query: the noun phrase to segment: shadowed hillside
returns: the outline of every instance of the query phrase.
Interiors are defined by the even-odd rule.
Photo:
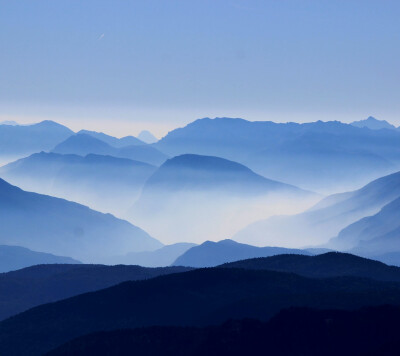
[[[146,268],[138,266],[125,266],[121,265],[115,266],[93,265],[59,264],[38,265],[12,272],[0,274],[0,318],[1,320],[38,305],[52,302],[74,296],[80,294],[97,290],[112,286],[125,281],[147,279],[162,275],[190,270],[190,268],[178,267],[154,268]]]
[[[84,262],[100,261],[104,258],[132,251],[138,251],[153,250],[162,246],[160,242],[154,239],[141,229],[123,220],[118,219],[109,214],[103,214],[76,203],[48,196],[24,191],[0,179],[0,244],[23,246],[33,250],[60,255],[67,255]]]
[[[0,353],[10,355],[40,355],[74,338],[93,332],[158,325],[188,326],[218,324],[230,318],[259,318],[266,321],[280,310],[292,306],[310,306],[318,308],[352,309],[367,305],[377,305],[391,303],[400,303],[400,284],[362,279],[354,277],[341,277],[325,279],[311,279],[292,274],[279,272],[221,268],[196,270],[159,277],[144,281],[128,282],[103,290],[85,294],[61,301],[36,307],[0,323]]]
[[[355,311],[320,310],[293,308],[281,312],[267,323],[249,319],[229,321],[217,327],[197,328],[167,327],[156,327],[141,329],[112,331],[92,334],[78,338],[49,353],[48,356],[87,355],[106,355],[125,356],[133,354],[139,356],[151,355],[170,356],[183,355],[188,356],[213,355],[217,356],[230,355],[259,355],[264,349],[267,354],[279,356],[307,355],[312,356],[329,355],[334,356],[338,355],[359,356],[397,355],[400,344],[398,340],[397,326],[400,321],[400,308],[393,306],[368,307]]]

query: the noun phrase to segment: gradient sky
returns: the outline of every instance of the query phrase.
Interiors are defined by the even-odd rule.
[[[118,135],[135,134],[145,127],[160,136],[170,129],[183,125],[199,117],[232,116],[251,120],[306,121],[335,119],[347,122],[362,119],[370,115],[400,125],[400,1],[304,0],[243,1],[239,0],[153,0],[139,1],[117,0],[0,0],[0,120],[15,120],[26,123],[52,118],[75,129],[86,128],[102,130]]]

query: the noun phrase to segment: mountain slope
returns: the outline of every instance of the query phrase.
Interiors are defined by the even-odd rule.
[[[328,242],[330,246],[334,246],[341,249],[350,249],[355,252],[366,256],[376,256],[377,258],[381,255],[388,253],[400,253],[400,198],[397,198],[382,208],[379,212],[374,215],[363,218],[341,230],[337,237]],[[396,264],[400,263],[399,259]]]
[[[0,245],[0,273],[2,273],[27,267],[40,264],[76,264],[80,263],[80,262],[69,257],[58,256],[46,253],[33,251],[23,247],[17,246]]]
[[[270,178],[312,190],[318,190],[334,192],[353,189],[381,176],[393,172],[400,163],[399,133],[394,130],[368,130],[337,122],[315,122],[302,124],[292,123],[281,124],[267,121],[251,122],[242,119],[222,118],[211,119],[206,118],[197,120],[186,126],[172,131],[158,142],[154,146],[170,155],[189,153],[217,156],[241,163],[258,173]],[[319,167],[318,176],[315,175],[315,167]]]
[[[64,264],[48,264],[46,265],[38,265],[12,272],[0,274],[0,318],[1,320],[38,305],[48,303],[67,298],[84,293],[98,290],[118,284],[125,281],[149,279],[161,275],[186,271],[190,268],[177,267],[159,268],[145,268],[138,266],[117,266]]]
[[[110,212],[119,216],[124,216],[139,194],[145,182],[157,168],[145,163],[117,157],[90,154],[84,157],[71,154],[67,155],[41,152],[9,164],[0,168],[0,176],[10,182],[26,190],[55,196],[72,200],[104,212]]]
[[[213,267],[224,263],[258,257],[264,257],[282,254],[287,254],[291,253],[296,254],[311,254],[305,250],[288,249],[276,247],[258,247],[244,244],[240,244],[231,240],[224,240],[217,242],[207,241],[200,245],[191,248],[176,259],[173,265],[178,266],[205,267]]]
[[[286,216],[276,216],[266,219],[261,220],[248,226],[234,236],[234,239],[240,242],[265,245],[269,244],[290,247],[301,247],[305,245],[320,244],[325,243],[331,238],[335,236],[344,228],[350,224],[366,216],[376,214],[382,207],[400,196],[400,171],[393,174],[380,178],[355,191],[333,195],[326,198],[307,211],[296,215]]]
[[[153,165],[161,165],[168,157],[152,146],[146,145],[136,145],[138,144],[124,146],[116,148],[103,141],[88,134],[81,133],[70,137],[53,148],[52,152],[64,154],[74,154],[84,156],[89,154],[106,155],[122,158],[126,158],[147,163]]]
[[[82,261],[99,261],[103,258],[132,251],[152,250],[161,247],[160,243],[151,237],[143,230],[111,215],[99,213],[79,204],[60,199],[34,193],[26,192],[0,179],[0,244],[17,245],[23,246],[34,250],[61,255],[67,255]]]
[[[144,281],[128,282],[99,291],[81,295],[61,301],[36,307],[0,323],[0,353],[10,355],[38,355],[50,350],[76,337],[98,331],[157,325],[204,325],[217,324],[231,318],[257,317],[265,321],[282,309],[292,306],[312,306],[316,308],[330,308],[351,309],[369,305],[400,302],[400,284],[348,277],[323,279],[310,279],[291,274],[277,272],[219,268],[214,268],[167,275]]]
[[[293,186],[288,185],[259,176],[245,166],[231,161],[216,157],[185,154],[168,160],[149,178],[143,188],[141,196],[132,209],[131,218],[153,234],[170,243],[182,241],[203,242],[206,237],[212,240],[219,240],[225,238],[259,217],[264,217],[283,210],[291,209],[295,211],[308,206],[317,199],[316,195]]]

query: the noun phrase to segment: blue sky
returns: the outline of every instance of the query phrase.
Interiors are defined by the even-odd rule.
[[[400,124],[400,1],[338,0],[294,1],[152,0],[141,1],[115,0],[78,1],[74,0],[0,0],[0,119],[16,119],[24,123],[50,117],[75,128],[83,127],[108,130],[123,135],[128,129],[133,133],[146,127],[160,135],[176,126],[180,126],[199,117],[230,116],[253,120],[302,121],[338,119],[344,121],[358,120],[370,115]]]

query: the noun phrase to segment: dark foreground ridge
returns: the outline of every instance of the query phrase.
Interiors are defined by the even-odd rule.
[[[97,290],[112,286],[125,281],[147,279],[166,274],[181,272],[190,270],[190,268],[181,267],[147,268],[139,266],[126,266],[122,265],[112,266],[96,265],[55,264],[51,265],[38,265],[12,272],[0,274],[0,320],[4,319],[38,305],[53,302],[80,294]]]
[[[340,277],[325,279],[311,279],[292,274],[278,272],[220,268],[208,268],[163,276],[143,281],[127,282],[100,291],[84,294],[54,303],[42,305],[10,318],[0,323],[0,354],[9,356],[18,355],[41,355],[76,337],[95,332],[131,328],[155,326],[197,326],[218,325],[229,319],[255,318],[266,321],[281,310],[292,306],[326,309],[354,309],[364,306],[388,304],[400,304],[400,284],[352,277]]]
[[[227,322],[217,327],[196,328],[172,327],[157,327],[96,333],[81,337],[65,344],[48,354],[48,356],[67,356],[106,355],[123,356],[127,355],[144,356],[152,355],[165,356],[218,356],[267,355],[282,356],[297,355],[318,356],[322,355],[329,356],[344,355],[359,356],[398,355],[400,344],[398,337],[398,325],[400,321],[400,308],[392,306],[367,307],[356,311],[322,310],[318,311],[304,308],[294,308],[282,311],[269,322],[265,323],[251,319]]]
[[[256,258],[239,261],[224,264],[220,267],[229,268],[239,268],[257,270],[266,270],[295,273],[304,276],[314,278],[325,278],[341,276],[352,276],[366,278],[370,278],[383,281],[393,281],[400,282],[400,267],[390,266],[383,263],[346,253],[332,252],[328,252],[317,256],[313,256],[290,254],[285,254],[262,258]]]

